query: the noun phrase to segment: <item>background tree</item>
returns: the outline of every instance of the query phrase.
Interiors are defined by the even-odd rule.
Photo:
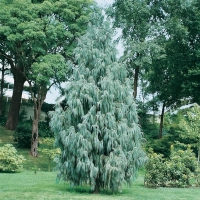
[[[199,123],[200,117],[200,106],[197,104],[195,104],[187,113],[187,114],[184,119],[181,120],[179,124],[180,128],[182,131],[180,135],[182,138],[186,138],[192,140],[196,141],[195,142],[193,145],[197,148],[198,152],[198,165],[200,161],[200,127]]]
[[[38,62],[33,63],[32,67],[32,71],[31,78],[27,79],[28,82],[30,87],[31,95],[33,100],[34,106],[34,114],[32,128],[31,150],[32,157],[33,156],[37,156],[38,154],[37,150],[38,146],[38,126],[40,118],[41,109],[45,99],[47,93],[53,85],[63,82],[67,80],[67,66],[65,62],[65,59],[59,54],[53,55],[55,54],[48,54],[47,56],[41,57],[38,58]]]
[[[2,0],[0,3],[0,37],[2,42],[3,40],[5,45],[0,45],[0,54],[6,58],[11,67],[11,72],[13,73],[14,81],[13,95],[6,125],[6,128],[11,130],[15,129],[17,124],[23,85],[31,71],[32,64],[37,61],[38,58],[49,54],[55,54],[60,53],[64,58],[69,59],[71,56],[72,50],[75,46],[77,37],[83,34],[88,20],[88,14],[91,12],[93,1],[89,0],[74,1],[70,0],[42,1],[29,1],[23,0],[15,1],[17,0],[8,1]]]
[[[1,66],[0,69],[1,73],[0,88],[0,116],[4,115],[3,114],[3,110],[4,112],[3,107],[3,101],[5,90],[4,91],[5,87],[5,76],[7,75],[8,69],[9,71],[8,65],[5,58],[3,57],[1,57],[1,63],[0,61]]]
[[[160,125],[159,138],[163,137],[162,136],[162,132],[164,113],[166,108],[175,107],[179,106],[181,101],[183,102],[183,100],[192,97],[193,101],[198,101],[197,90],[199,86],[199,79],[198,81],[199,73],[199,56],[198,52],[199,46],[199,38],[198,34],[199,30],[199,5],[196,0],[190,1],[172,1],[168,1],[162,2],[161,7],[164,13],[163,15],[164,17],[161,22],[163,29],[160,33],[159,31],[156,39],[158,44],[164,48],[165,52],[165,57],[160,60],[153,58],[151,67],[150,67],[148,72],[147,79],[149,81],[149,85],[148,89],[150,93],[155,94],[162,104],[161,120]]]
[[[124,56],[123,60],[127,63],[134,77],[134,98],[138,97],[137,96],[137,90],[138,86],[139,78],[151,62],[151,55],[158,58],[161,48],[155,43],[154,38],[156,33],[156,29],[158,25],[157,19],[157,15],[163,16],[159,6],[160,2],[156,0],[153,1],[145,0],[140,1],[136,0],[129,0],[125,1],[121,0],[115,0],[111,7],[108,10],[108,14],[112,16],[114,20],[114,26],[118,28],[122,29],[122,37],[125,50],[124,52]]]
[[[73,73],[67,86],[64,97],[66,103],[66,107],[62,107],[58,101],[55,112],[52,113],[52,119],[50,124],[56,138],[56,145],[61,148],[61,156],[58,164],[59,174],[60,178],[71,181],[75,185],[79,185],[85,182],[90,184],[93,190],[98,193],[100,189],[109,189],[113,191],[119,191],[124,181],[130,182],[134,176],[139,166],[142,166],[146,158],[141,146],[142,136],[138,121],[136,107],[133,96],[131,80],[127,78],[128,74],[125,66],[121,63],[117,63],[116,56],[116,50],[112,41],[113,33],[109,22],[104,20],[102,15],[97,12],[92,15],[91,22],[85,35],[79,40],[77,48],[74,50],[77,65],[71,65]]]

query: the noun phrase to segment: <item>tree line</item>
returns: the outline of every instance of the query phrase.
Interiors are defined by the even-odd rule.
[[[141,102],[146,109],[155,110],[162,104],[161,114],[160,129],[158,136],[161,139],[162,133],[164,113],[171,108],[177,108],[185,103],[192,102],[200,103],[199,92],[200,87],[199,58],[199,46],[200,42],[199,31],[199,22],[200,4],[198,0],[170,1],[172,0],[163,1],[155,0],[129,1],[116,0],[107,12],[114,18],[114,27],[122,28],[122,39],[124,43],[125,51],[122,60],[126,63],[130,70],[130,74],[134,77],[134,97],[137,98],[137,90],[139,82],[143,95],[143,99],[147,99],[150,94],[152,101],[148,100]]]

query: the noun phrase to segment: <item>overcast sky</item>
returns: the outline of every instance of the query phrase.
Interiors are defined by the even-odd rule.
[[[114,2],[114,0],[95,0],[100,6],[104,6],[110,4]]]

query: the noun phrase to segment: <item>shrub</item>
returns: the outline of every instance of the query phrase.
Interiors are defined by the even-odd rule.
[[[48,171],[51,171],[51,160],[53,159],[58,160],[56,159],[60,156],[61,152],[60,148],[54,148],[54,138],[43,138],[41,142],[44,144],[46,148],[40,148],[37,150],[43,153],[46,154],[47,158],[48,156]]]
[[[19,123],[15,132],[14,133],[14,141],[17,142],[17,147],[22,148],[30,148],[31,146],[32,128],[32,120],[24,120]],[[48,122],[39,122],[39,127],[38,125],[39,131],[39,137],[45,138],[48,137],[52,137],[53,135],[53,134],[50,129],[47,123]]]
[[[54,136],[52,131],[51,131],[49,126],[49,122],[46,118],[47,121],[43,121],[39,122],[39,127],[38,125],[39,131],[39,137],[45,138],[52,137]]]
[[[4,115],[0,116],[0,124],[1,126],[5,126],[6,122],[6,117],[7,116]]]
[[[21,155],[17,155],[17,151],[13,146],[12,144],[6,144],[2,147],[0,147],[0,172],[13,172],[17,171],[23,167],[22,164],[23,161],[25,160],[23,156]]]
[[[195,172],[196,186],[200,186],[200,167],[196,167],[198,168],[195,170]]]
[[[164,175],[166,172],[166,167],[164,161],[163,155],[161,154],[154,153],[152,149],[150,149],[149,156],[149,160],[147,164],[146,165],[146,172],[144,180],[144,185],[149,187],[153,187],[164,186],[163,183],[166,182],[166,176]]]
[[[17,147],[24,148],[30,148],[31,146],[31,142],[32,126],[32,120],[25,120],[21,122],[20,122],[17,127],[15,132],[14,133],[14,142],[17,142]]]
[[[174,151],[173,147],[172,146],[170,158],[168,159],[163,159],[163,155],[159,154],[157,154],[151,151],[149,157],[149,161],[146,166],[145,183],[144,181],[145,186],[152,187],[160,187],[158,186],[167,187],[186,187],[190,185],[189,181],[194,175],[194,174],[196,167],[196,160],[195,155],[189,147],[184,151],[182,150]]]

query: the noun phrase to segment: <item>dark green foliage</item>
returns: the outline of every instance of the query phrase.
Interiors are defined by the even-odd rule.
[[[148,142],[146,146],[147,150],[148,148],[152,148],[156,153],[163,154],[165,158],[170,156],[170,147],[173,143],[174,145],[174,139],[172,135],[166,135],[161,138],[162,139],[157,139],[148,141]]]
[[[142,123],[144,124],[140,126],[142,126],[142,130],[144,133],[144,137],[148,140],[153,140],[158,138],[159,124],[157,123],[153,123],[148,120],[144,121],[147,123]],[[147,118],[148,118],[148,116],[144,117]]]
[[[30,148],[31,146],[31,138],[32,124],[32,120],[22,120],[18,125],[14,133],[14,142],[17,142],[17,147],[24,148]],[[48,123],[48,122],[41,121],[40,123],[39,121],[39,136],[43,138],[49,137],[53,137],[53,133],[50,129]]]
[[[7,116],[4,115],[0,116],[0,124],[1,126],[5,126],[6,122],[6,117]]]
[[[149,155],[149,161],[146,165],[146,171],[144,183],[146,187],[188,187],[190,184],[190,180],[194,175],[195,170],[197,165],[196,158],[189,146],[185,151],[181,150],[175,151],[174,152],[173,145],[171,149],[171,154],[169,159],[164,159],[162,154],[157,154],[151,151]]]
[[[24,110],[23,109],[19,115],[19,122],[21,122],[27,119],[27,112]]]
[[[173,126],[173,124],[166,129],[164,129],[165,134],[161,139],[157,139],[157,135],[158,129],[156,125],[154,125],[150,124],[149,126],[150,128],[142,130],[146,133],[148,134],[144,134],[145,138],[147,139],[146,148],[147,149],[151,148],[153,149],[155,153],[162,154],[163,154],[165,158],[168,158],[170,155],[170,146],[176,144],[176,142],[179,142],[188,145],[186,144],[190,144],[194,143],[194,140],[190,139],[185,139],[181,137],[180,136],[180,128],[176,127]],[[195,148],[193,147],[191,147],[193,151],[197,154],[197,152]],[[148,133],[149,133],[151,134],[149,136]],[[177,148],[180,149],[180,148],[181,147]],[[146,131],[150,131],[148,132]]]
[[[13,137],[14,135],[14,142],[17,142],[17,147],[24,148],[30,148],[31,146],[31,136],[32,124],[32,120],[23,120],[25,121],[21,121],[18,125],[15,131]]]
[[[45,102],[44,102],[42,106],[41,111],[45,112],[47,115],[49,111],[53,111],[54,110],[54,106],[56,105],[52,104],[49,104]]]
[[[46,119],[48,121],[43,121],[39,122],[39,127],[38,125],[39,129],[39,137],[45,138],[48,137],[53,137],[53,133],[50,129],[49,124],[49,117],[48,120]]]

